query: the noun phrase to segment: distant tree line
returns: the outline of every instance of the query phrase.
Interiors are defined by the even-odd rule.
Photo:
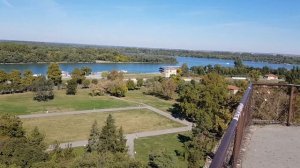
[[[81,47],[58,45],[34,44],[22,43],[4,42],[0,42],[0,63],[27,63],[50,62],[95,62],[98,60],[102,61],[121,62],[134,62],[157,63],[176,63],[176,59],[172,57],[161,57],[150,55],[145,56],[141,54],[127,55],[118,51],[118,50],[111,48],[99,48],[85,47]]]
[[[299,67],[294,67],[290,70],[283,68],[272,69],[267,66],[265,66],[261,68],[256,68],[243,65],[243,64],[240,59],[236,59],[235,62],[235,66],[233,67],[224,67],[220,65],[216,65],[214,66],[210,65],[204,66],[194,66],[190,68],[190,73],[198,75],[203,75],[214,72],[220,75],[233,77],[231,76],[237,76],[248,77],[254,81],[257,81],[261,75],[272,74],[277,75],[280,79],[285,79],[287,83],[295,84],[299,84],[300,82],[300,71]]]
[[[274,54],[255,53],[239,52],[233,52],[211,51],[202,51],[190,50],[168,49],[161,49],[141,48],[122,47],[118,48],[114,48],[118,51],[125,54],[132,55],[137,54],[142,55],[159,56],[163,57],[164,56],[184,56],[188,57],[207,58],[228,59],[235,60],[233,59],[240,58],[245,61],[253,61],[262,62],[277,63],[298,64],[300,64],[300,57],[299,55],[295,55],[291,56],[292,55]]]

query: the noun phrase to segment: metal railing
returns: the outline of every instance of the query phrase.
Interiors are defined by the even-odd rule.
[[[251,102],[254,100],[252,98],[253,93],[257,87],[261,87],[274,88],[284,87],[286,95],[287,108],[283,113],[285,116],[283,121],[288,126],[292,124],[296,115],[295,112],[295,101],[296,97],[295,94],[300,89],[300,85],[280,84],[250,84],[243,96],[242,100],[241,100],[239,105],[236,110],[235,114],[226,131],[223,137],[210,165],[210,168],[232,167],[235,168],[239,165],[241,148],[246,129],[246,127],[250,125],[252,120],[252,116],[253,106],[256,104]],[[297,109],[299,114],[300,109]]]

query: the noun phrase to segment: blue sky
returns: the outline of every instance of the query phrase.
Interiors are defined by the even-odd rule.
[[[0,39],[76,43],[105,45],[126,46],[204,50],[239,51],[280,53],[300,54],[300,0],[0,0]]]

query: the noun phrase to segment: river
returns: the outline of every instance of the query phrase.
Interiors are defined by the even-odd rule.
[[[214,59],[203,58],[183,57],[177,57],[177,64],[170,64],[136,63],[64,63],[60,64],[60,68],[64,71],[71,72],[75,68],[79,68],[85,66],[87,66],[91,68],[93,72],[105,71],[118,70],[124,70],[129,72],[127,73],[158,73],[159,67],[164,66],[180,66],[184,63],[187,63],[189,67],[196,66],[214,65],[218,64],[222,66],[230,67],[234,67],[234,60]],[[33,63],[35,64],[0,64],[0,70],[5,70],[3,71],[9,72],[13,70],[21,70],[19,71],[30,70],[36,74],[46,74],[47,72],[48,64],[39,64]],[[244,61],[243,62],[246,66],[259,67],[267,66],[271,68],[276,69],[282,67],[289,69],[297,65],[285,64],[273,64],[264,62]]]

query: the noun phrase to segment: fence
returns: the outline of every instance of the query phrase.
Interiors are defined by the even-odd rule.
[[[276,84],[252,84],[251,83],[244,94],[242,99],[228,128],[223,137],[210,165],[210,168],[232,167],[234,168],[238,166],[240,159],[240,154],[243,138],[247,127],[252,123],[252,119],[256,121],[256,122],[261,121],[265,123],[284,123],[288,125],[295,123],[299,123],[300,119],[300,98],[298,93],[299,91],[300,85]]]

